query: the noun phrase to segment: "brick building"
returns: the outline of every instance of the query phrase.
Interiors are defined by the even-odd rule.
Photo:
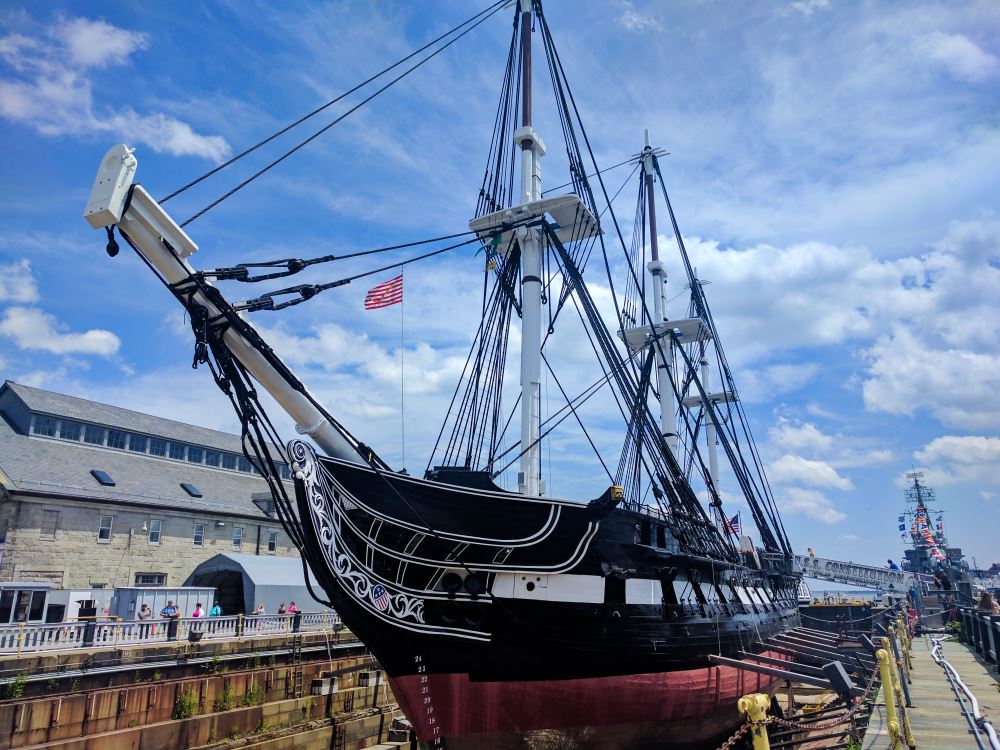
[[[0,389],[0,581],[50,582],[54,588],[93,588],[142,585],[180,586],[197,565],[220,552],[286,556],[298,554],[273,513],[266,484],[244,457],[237,436],[6,381]]]

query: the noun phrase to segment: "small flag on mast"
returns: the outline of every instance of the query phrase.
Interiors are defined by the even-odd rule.
[[[726,531],[731,534],[738,535],[741,533],[741,526],[739,518],[740,514],[739,512],[725,522]]]
[[[364,304],[364,309],[367,310],[377,309],[393,305],[401,302],[403,297],[403,275],[401,274],[394,278],[377,285],[367,292]]]

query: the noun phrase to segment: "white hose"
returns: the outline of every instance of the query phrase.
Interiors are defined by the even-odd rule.
[[[971,702],[973,714],[977,727],[987,734],[993,750],[1000,750],[1000,741],[990,721],[981,716],[977,699],[961,679],[956,669],[947,661],[940,656],[941,646],[941,639],[932,638],[933,647],[931,653],[933,659],[940,665],[947,669]]]

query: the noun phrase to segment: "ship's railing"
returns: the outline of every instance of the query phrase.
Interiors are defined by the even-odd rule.
[[[338,616],[330,611],[276,615],[239,615],[211,617],[121,621],[114,619],[103,620],[95,619],[47,624],[39,623],[20,623],[0,626],[0,655],[19,655],[26,652],[61,650],[83,647],[93,648],[126,646],[187,640],[193,642],[205,639],[230,638],[247,638],[280,635],[299,632],[326,632],[338,634],[345,628]]]
[[[1000,666],[1000,616],[967,607],[957,608],[961,628],[959,632],[960,640],[983,656],[984,661]]]

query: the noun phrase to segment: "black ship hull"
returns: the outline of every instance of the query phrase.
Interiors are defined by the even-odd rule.
[[[367,644],[390,676],[398,699],[422,740],[515,733],[538,729],[684,722],[715,711],[736,721],[735,698],[768,684],[752,675],[707,664],[707,654],[738,655],[740,651],[759,651],[762,639],[797,625],[797,579],[782,569],[714,560],[683,553],[684,542],[669,518],[617,509],[610,493],[589,504],[508,494],[480,481],[476,488],[416,479],[316,456],[306,444],[297,441],[289,447],[297,472],[297,498],[313,572],[348,627]]]

